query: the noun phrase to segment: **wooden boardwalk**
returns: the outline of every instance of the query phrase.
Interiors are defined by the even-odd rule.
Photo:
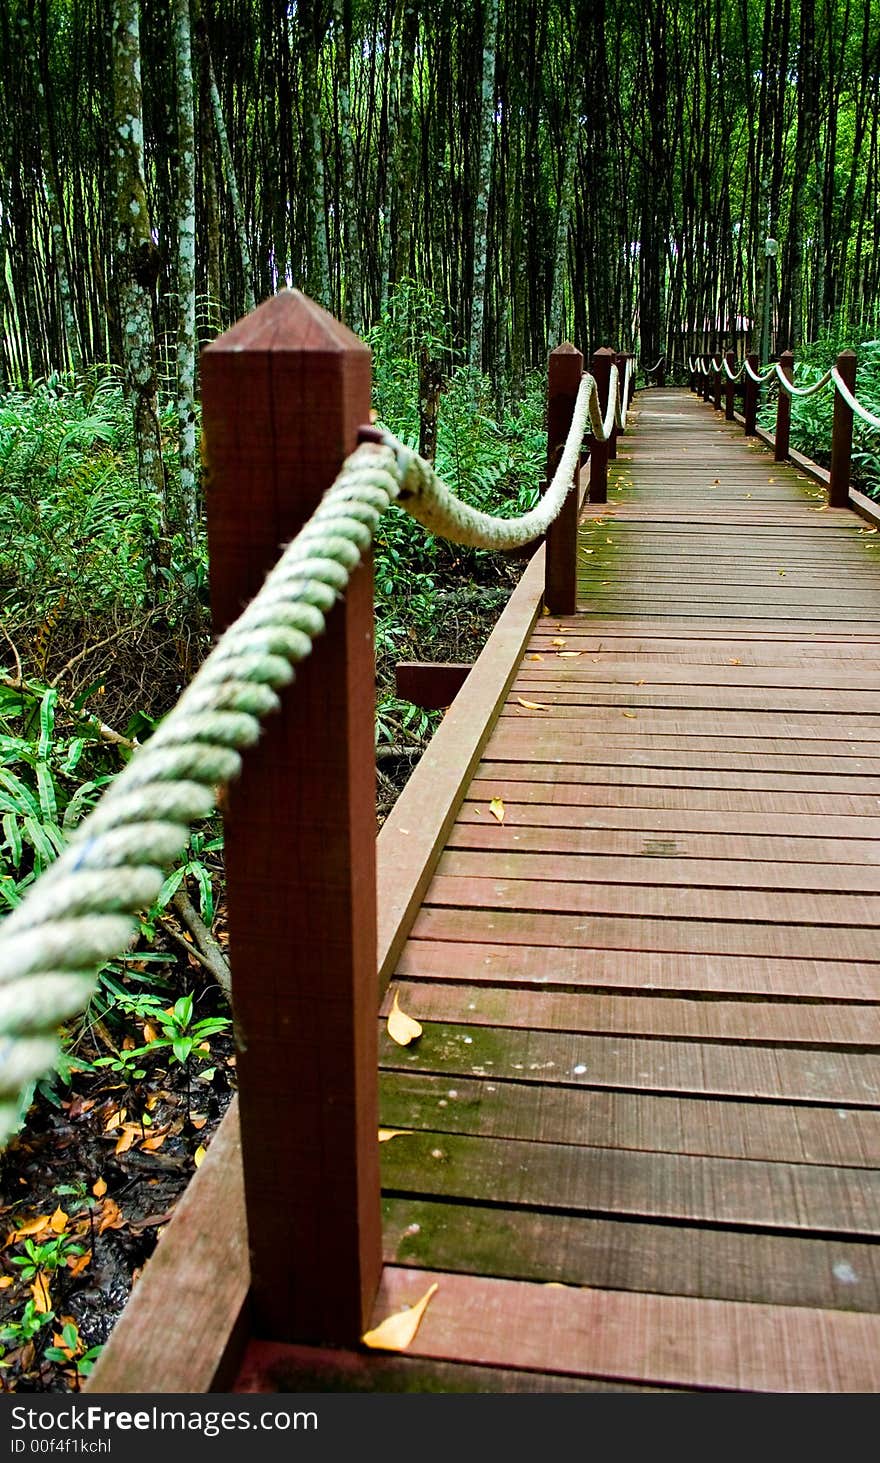
[[[608,508],[588,507],[581,535],[580,613],[540,619],[441,858],[388,994],[425,1025],[420,1041],[404,1049],[381,1034],[382,1122],[401,1131],[383,1144],[386,1269],[376,1319],[438,1287],[407,1355],[310,1353],[253,1344],[238,1388],[523,1392],[727,1389],[839,1393],[880,1391],[880,555],[877,534],[852,512],[823,510],[823,491],[690,395],[673,390],[644,392],[612,472]]]

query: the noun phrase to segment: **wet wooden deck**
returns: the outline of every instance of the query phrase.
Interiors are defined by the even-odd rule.
[[[420,1041],[404,1049],[381,1034],[382,1123],[403,1131],[383,1144],[386,1270],[376,1320],[440,1284],[407,1355],[320,1353],[252,1343],[238,1389],[556,1392],[692,1389],[819,1392],[880,1392],[880,547],[877,534],[852,512],[823,510],[823,491],[684,391],[650,391],[639,398],[636,430],[621,440],[607,508],[588,508],[581,536],[580,614],[540,620],[449,838],[388,994],[425,1025]],[[489,811],[492,798],[504,801],[503,823]]]

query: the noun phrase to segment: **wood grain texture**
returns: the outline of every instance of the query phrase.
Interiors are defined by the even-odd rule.
[[[353,573],[345,598],[329,613],[319,653],[307,658],[229,792],[225,846],[229,940],[241,1091],[240,1115],[255,1316],[265,1335],[283,1340],[346,1343],[358,1339],[372,1306],[381,1267],[375,1027],[376,969],[373,591],[370,556]],[[208,347],[202,358],[205,453],[209,476],[208,513],[214,628],[219,632],[259,586],[283,543],[295,535],[330,487],[370,413],[370,354],[355,336],[298,291],[283,291]],[[290,1225],[290,1242],[278,1249],[278,1214]]]
[[[409,1352],[417,1356],[511,1366],[649,1384],[757,1392],[875,1392],[880,1389],[880,1316],[824,1310],[593,1289],[549,1288],[544,1284],[386,1267],[373,1323],[417,1299],[434,1279],[439,1285]]]

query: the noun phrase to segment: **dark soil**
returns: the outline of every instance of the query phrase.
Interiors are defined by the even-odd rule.
[[[235,1056],[229,1031],[210,1037],[210,1053],[199,1053],[184,1066],[169,1060],[168,1048],[143,1061],[146,1077],[127,1082],[105,1070],[74,1071],[37,1094],[25,1126],[0,1158],[0,1392],[75,1392],[89,1369],[89,1353],[105,1342],[227,1106],[235,1087]],[[486,559],[482,584],[457,585],[437,593],[442,609],[430,626],[412,626],[397,659],[473,661],[480,651],[522,569],[522,560]],[[196,1018],[230,1014],[221,990],[180,946],[189,936],[170,919],[154,948],[168,950],[160,999],[170,1007],[182,994],[193,993]],[[88,1014],[66,1032],[65,1046],[87,1064],[151,1040],[143,1021],[109,1012],[102,1021]],[[439,715],[421,737],[404,727],[400,744],[384,749],[377,768],[377,822],[381,826],[415,765]],[[213,932],[221,947],[225,942],[222,881],[217,873],[218,913]],[[393,694],[393,660],[376,667],[380,686]],[[47,1267],[44,1257],[60,1235],[63,1254]],[[45,1263],[27,1270],[28,1242]],[[170,658],[180,676],[180,649],[176,646]],[[51,1319],[33,1329],[49,1307]],[[143,989],[132,974],[132,989]]]

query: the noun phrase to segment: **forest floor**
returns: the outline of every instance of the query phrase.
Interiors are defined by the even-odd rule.
[[[69,1082],[49,1097],[38,1091],[24,1127],[0,1159],[0,1392],[78,1392],[100,1347],[104,1344],[228,1106],[236,1086],[234,1047],[230,1029],[212,1033],[183,1061],[176,1060],[169,1045],[136,1068],[127,1054],[156,1038],[156,1016],[135,1019],[124,1038],[105,1021],[86,1015],[77,1026],[74,1051],[86,1070],[71,1070]],[[486,584],[437,586],[443,611],[409,632],[398,659],[471,662],[478,655],[524,565],[512,559],[487,564]],[[198,1021],[229,1016],[227,1000],[198,957],[184,953],[191,934],[169,911],[153,948],[167,956],[163,996],[169,1017],[176,1001],[191,996]],[[381,826],[412,771],[433,729],[426,727],[420,740],[408,727],[402,745],[380,746],[377,773],[377,826]],[[227,943],[222,882],[211,933],[222,951]],[[393,661],[386,655],[377,666],[378,687],[393,695]]]

